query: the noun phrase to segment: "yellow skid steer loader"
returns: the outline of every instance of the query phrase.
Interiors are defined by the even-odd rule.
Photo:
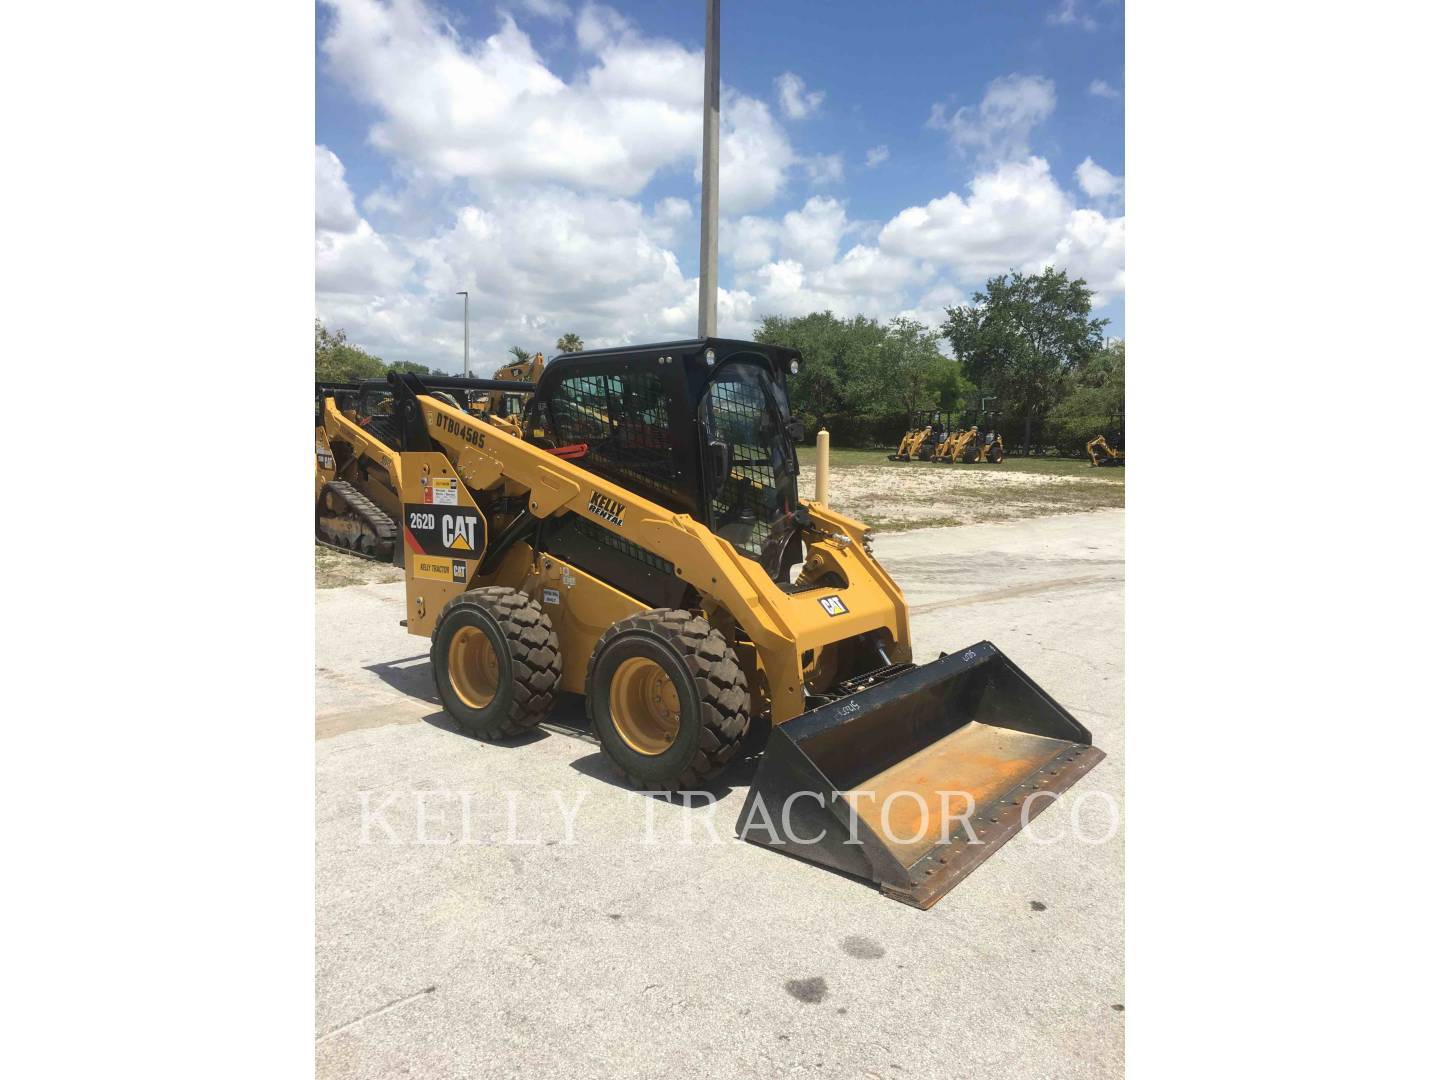
[[[906,599],[872,554],[866,525],[799,497],[795,446],[802,433],[789,413],[786,380],[801,358],[784,347],[711,338],[564,355],[548,365],[518,432],[454,407],[425,376],[392,375],[399,449],[408,631],[427,638],[439,698],[460,727],[488,740],[515,736],[545,719],[559,691],[581,694],[604,755],[636,787],[658,790],[694,789],[710,783],[736,759],[752,725],[767,741],[736,830],[748,841],[874,881],[889,896],[926,909],[1104,757],[1083,726],[991,643],[982,641],[923,665],[914,661]]]
[[[388,380],[369,380],[358,383],[316,383],[316,538],[320,543],[379,561],[395,561],[401,553],[397,543],[401,516],[399,437],[393,418],[394,393]],[[433,394],[454,407],[481,402],[494,419],[519,434],[518,417],[508,416],[506,406],[517,393],[528,398],[535,384],[512,378],[489,380],[426,376]],[[544,364],[538,353],[531,363],[537,371]]]

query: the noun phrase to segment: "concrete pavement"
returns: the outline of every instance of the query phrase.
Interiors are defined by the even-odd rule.
[[[435,700],[425,641],[403,630],[403,584],[358,586],[317,592],[317,1066],[325,1077],[766,1076],[802,1070],[829,1077],[1107,1077],[1121,1074],[1123,1056],[1123,510],[879,536],[875,549],[910,599],[917,662],[988,637],[1088,726],[1109,758],[927,913],[908,908],[851,879],[735,841],[732,830],[751,770],[726,777],[716,806],[685,808],[622,787],[586,731],[579,701],[568,699],[542,731],[516,745],[489,745],[457,733]]]

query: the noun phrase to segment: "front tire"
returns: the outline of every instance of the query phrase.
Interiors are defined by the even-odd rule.
[[[605,755],[634,787],[652,790],[692,790],[717,777],[736,755],[750,722],[748,683],[732,649],[704,618],[676,609],[654,609],[620,621],[604,632],[592,655],[586,678],[587,712]]]
[[[531,598],[510,588],[488,587],[467,591],[449,601],[442,610],[432,635],[431,663],[439,696],[447,712],[469,733],[487,740],[512,738],[534,727],[550,712],[562,672],[558,639],[546,614]]]

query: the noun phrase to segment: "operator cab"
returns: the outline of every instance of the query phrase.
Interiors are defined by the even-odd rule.
[[[567,459],[676,512],[688,513],[747,556],[761,562],[776,581],[788,581],[790,567],[800,560],[798,468],[795,446],[802,432],[791,416],[785,381],[800,363],[796,350],[749,341],[709,338],[563,354],[551,362],[541,377],[526,415],[526,437],[566,450]]]

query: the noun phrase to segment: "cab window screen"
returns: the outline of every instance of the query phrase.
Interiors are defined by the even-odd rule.
[[[758,376],[749,365],[737,364],[726,367],[711,385],[702,404],[702,417],[710,438],[728,445],[730,453],[730,472],[713,496],[712,511],[717,533],[748,555],[759,558],[770,533],[771,523],[788,509],[777,465],[781,455],[773,410]]]
[[[659,378],[651,372],[632,371],[619,374],[570,376],[560,382],[550,404],[554,437],[560,445],[584,443],[590,448],[579,464],[615,478],[634,480],[671,493],[678,490],[673,436],[670,430],[667,401]]]

